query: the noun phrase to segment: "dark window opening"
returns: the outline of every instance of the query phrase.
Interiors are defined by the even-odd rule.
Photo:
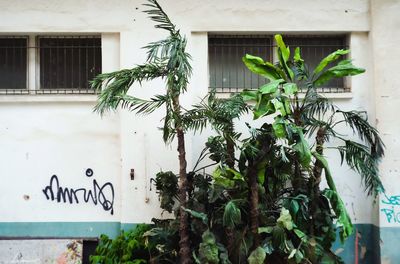
[[[346,40],[345,36],[284,36],[285,44],[291,48],[292,53],[296,47],[300,48],[302,58],[303,58],[308,66],[311,75],[315,68],[319,63],[320,61],[331,53],[339,49],[346,49]],[[344,92],[346,91],[344,78],[335,78],[324,84],[320,88],[322,92]]]
[[[82,264],[90,264],[90,256],[93,255],[94,255],[96,248],[98,244],[98,240],[83,240],[83,249],[82,260]]]
[[[209,83],[211,89],[214,89],[218,92],[236,92],[246,88],[249,89],[255,89],[266,83],[266,79],[249,71],[242,61],[242,57],[247,54],[258,56],[269,62],[272,58],[272,41],[270,36],[228,36],[220,35],[218,36],[209,36],[209,51],[209,74],[210,78]]]
[[[102,64],[101,59],[101,36],[75,36],[71,37],[67,36],[47,37],[38,37],[40,73],[40,89],[90,89],[90,82],[97,74],[101,73]]]
[[[27,43],[28,37],[10,37],[0,36],[0,89],[27,89]]]
[[[246,53],[260,57],[265,61],[277,61],[277,58],[273,57],[275,47],[273,47],[272,36],[268,35],[209,35],[208,42],[209,68],[209,88],[214,89],[218,92],[239,92],[244,89],[256,89],[269,81],[261,76],[251,73],[243,63],[242,58]],[[302,56],[309,68],[311,74],[322,58],[337,50],[346,48],[346,35],[313,35],[287,36],[283,35],[286,46],[290,46],[292,54],[296,47],[300,47]],[[331,80],[320,88],[321,92],[331,93],[348,92],[350,89],[346,87],[344,77]]]

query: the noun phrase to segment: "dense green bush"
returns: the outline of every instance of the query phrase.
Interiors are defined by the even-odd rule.
[[[91,264],[113,264],[117,263],[138,264],[147,263],[151,256],[151,252],[155,250],[154,245],[148,243],[145,237],[143,236],[145,232],[151,229],[151,225],[142,224],[137,226],[134,230],[126,231],[122,231],[120,235],[114,239],[112,239],[105,235],[101,235],[98,247],[96,249],[95,254],[90,257]]]

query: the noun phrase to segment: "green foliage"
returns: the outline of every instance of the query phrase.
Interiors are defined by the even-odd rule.
[[[173,209],[177,195],[178,191],[178,181],[177,177],[173,172],[169,171],[167,172],[160,172],[156,174],[156,178],[155,182],[156,188],[159,193],[160,201],[161,201],[160,206],[163,209],[171,213]]]
[[[340,232],[340,237],[342,244],[353,232],[353,226],[344,204],[339,195],[336,189],[336,187],[330,171],[326,159],[317,153],[313,153],[317,160],[321,162],[323,167],[325,171],[326,180],[328,184],[329,188],[323,191],[323,195],[329,199],[331,206],[336,215],[339,224]]]
[[[163,130],[163,141],[169,143],[177,136],[178,145],[177,149],[180,169],[179,176],[180,183],[178,188],[180,213],[180,228],[179,232],[180,238],[180,247],[179,251],[183,262],[187,263],[191,257],[190,251],[189,224],[188,217],[183,209],[188,202],[187,195],[187,189],[194,187],[188,177],[186,166],[185,133],[186,127],[182,108],[180,104],[180,95],[186,91],[192,69],[190,64],[191,56],[186,51],[187,40],[180,33],[156,0],[148,0],[146,6],[150,9],[144,10],[155,23],[155,27],[167,31],[169,35],[164,39],[148,44],[145,48],[147,52],[147,59],[145,63],[129,69],[98,75],[91,84],[93,89],[101,92],[94,110],[102,114],[108,110],[116,110],[119,106],[140,114],[149,114],[164,105],[165,111]],[[140,83],[161,77],[165,82],[164,92],[148,100],[127,95],[132,83]],[[166,188],[170,187],[174,188],[167,191],[175,191],[175,182],[171,180],[171,173],[166,173],[167,178],[164,182],[160,174],[158,178],[158,189],[161,194],[167,193]],[[169,197],[163,195],[161,199],[163,208],[168,211],[172,211],[174,201],[173,196]],[[166,255],[162,249],[160,257]],[[165,244],[160,247],[165,248]]]
[[[264,249],[260,247],[257,247],[250,255],[248,258],[248,263],[251,264],[263,264],[266,257],[266,254]]]
[[[155,27],[169,31],[169,36],[165,39],[151,43],[144,47],[147,51],[147,60],[145,64],[139,65],[131,69],[126,69],[109,73],[101,74],[95,77],[91,83],[91,87],[100,92],[99,98],[94,110],[102,115],[109,110],[115,110],[121,107],[140,114],[147,114],[151,113],[162,106],[166,107],[166,116],[164,117],[163,138],[165,142],[171,141],[174,137],[176,132],[175,128],[181,126],[182,122],[182,117],[180,111],[174,107],[174,102],[179,94],[186,91],[189,78],[190,78],[192,70],[190,63],[191,56],[185,51],[187,42],[170,20],[156,0],[148,0],[148,4],[143,4],[150,8],[145,11],[156,24]],[[164,77],[166,81],[166,90],[164,94],[156,95],[149,100],[134,97],[127,94],[132,84],[151,80]]]
[[[336,139],[343,144],[336,147],[342,158],[352,169],[360,174],[368,194],[376,195],[384,189],[379,178],[378,163],[384,154],[384,145],[377,130],[368,122],[363,112],[343,111],[318,92],[318,87],[334,78],[357,75],[364,72],[345,57],[350,51],[341,49],[325,57],[315,69],[309,69],[298,47],[292,53],[279,34],[275,36],[278,62],[274,64],[247,53],[242,60],[250,71],[269,80],[257,90],[246,90],[228,99],[220,99],[212,92],[189,110],[173,108],[176,96],[185,91],[191,71],[189,62],[190,57],[185,51],[186,42],[155,0],[150,0],[148,5],[151,9],[147,12],[156,23],[156,27],[167,30],[170,34],[168,38],[146,45],[148,58],[146,64],[134,68],[100,76],[93,81],[93,86],[98,89],[105,85],[96,108],[100,113],[120,106],[141,114],[151,113],[163,105],[167,108],[164,120],[164,140],[169,142],[174,136],[177,128],[200,132],[209,125],[217,134],[209,138],[192,171],[186,174],[188,185],[181,186],[188,199],[184,201],[178,199],[178,176],[171,171],[156,174],[156,186],[161,202],[161,208],[175,214],[175,218],[166,220],[155,220],[155,227],[136,237],[123,238],[135,249],[146,249],[150,253],[142,259],[156,263],[179,263],[179,219],[182,214],[188,215],[190,248],[193,260],[199,263],[336,263],[344,263],[331,250],[338,229],[342,243],[353,231],[351,220],[334,182],[334,175],[329,169],[328,162],[323,155],[326,143]],[[132,82],[140,82],[152,79],[165,76],[167,92],[147,100],[140,99],[126,94]],[[240,116],[250,110],[261,125],[253,128],[248,124],[249,136],[244,137],[235,130],[235,122],[240,122]],[[338,134],[334,128],[339,124],[347,125],[358,138],[357,142]],[[197,173],[208,167],[217,165],[211,175]],[[122,244],[119,238],[114,241],[104,240],[103,246],[115,243],[115,247]],[[324,175],[329,188],[321,190],[319,185]],[[299,98],[298,91],[307,91],[303,99]],[[200,167],[207,159],[211,163]],[[142,237],[146,242],[142,247]]]
[[[349,53],[351,51],[347,50],[340,49],[338,50],[333,52],[323,59],[321,61],[314,70],[314,75],[319,73],[323,70],[324,70],[327,65],[335,61],[340,58],[340,57]],[[300,53],[300,48],[298,53],[299,55]]]
[[[208,230],[203,233],[202,237],[202,241],[199,246],[199,257],[200,263],[218,264],[219,262],[218,252],[218,248],[216,244],[215,236]]]
[[[90,260],[92,264],[111,264],[115,263],[144,264],[150,259],[150,252],[154,249],[154,245],[150,243],[147,243],[146,239],[143,236],[145,232],[151,229],[151,226],[143,224],[138,226],[133,230],[124,232],[123,230],[120,235],[114,239],[111,239],[105,235],[101,235],[98,247],[97,247],[94,255],[90,256]]]
[[[235,204],[233,201],[229,201],[225,206],[223,217],[223,224],[224,226],[232,228],[241,223],[241,214],[240,210]]]

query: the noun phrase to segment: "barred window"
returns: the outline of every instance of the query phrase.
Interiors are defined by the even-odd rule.
[[[101,73],[101,38],[96,36],[60,37],[61,36],[51,37],[46,36],[44,37],[38,37],[38,42],[40,58],[40,89],[89,89],[90,86],[89,81],[93,79],[97,74]]]
[[[261,57],[265,60],[272,60],[272,40],[271,36],[250,36],[246,35],[242,36],[222,35],[209,35],[209,75],[210,79],[209,87],[216,90],[216,92],[236,92],[245,88],[248,89],[255,89],[266,83],[265,78],[249,71],[243,63],[242,58],[246,53]]]
[[[0,36],[0,89],[27,89],[27,48],[28,38],[23,36]]]
[[[97,75],[102,72],[101,35],[85,35],[47,36],[0,36],[0,94],[94,94],[95,92],[90,86],[90,81]]]
[[[218,92],[239,92],[244,89],[256,89],[267,82],[268,80],[258,75],[251,73],[244,65],[242,58],[246,53],[260,57],[267,61],[277,61],[277,58],[273,57],[275,47],[273,41],[273,36],[265,35],[209,35],[208,51],[209,53],[209,88],[214,89]],[[284,42],[294,50],[298,45],[301,49],[302,56],[308,65],[311,72],[316,67],[320,60],[336,50],[346,48],[346,35],[334,36],[303,35],[301,36],[284,36]],[[346,92],[350,90],[345,85],[344,78],[331,80],[321,88],[322,92],[332,93],[337,92]]]
[[[344,35],[334,36],[318,36],[312,35],[310,36],[284,36],[284,40],[286,45],[291,47],[294,52],[294,47],[300,47],[302,57],[305,61],[309,68],[310,74],[323,58],[327,56],[331,53],[339,49],[346,49],[346,38]],[[321,92],[333,93],[342,92],[348,92],[349,88],[346,87],[344,78],[335,78],[321,86]]]

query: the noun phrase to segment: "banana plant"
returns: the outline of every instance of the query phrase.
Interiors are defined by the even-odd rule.
[[[263,125],[249,145],[253,148],[242,151],[242,166],[241,173],[246,176],[249,185],[250,197],[251,229],[255,239],[253,249],[257,248],[261,242],[256,232],[259,227],[259,187],[273,178],[278,180],[265,187],[266,194],[271,193],[271,185],[285,186],[287,179],[291,182],[292,191],[286,201],[294,201],[294,203],[286,203],[287,207],[297,204],[290,209],[294,219],[301,219],[295,215],[301,211],[295,197],[299,195],[306,195],[309,200],[307,213],[310,219],[296,222],[308,238],[317,242],[313,247],[319,247],[321,253],[312,259],[316,260],[327,259],[333,263],[341,261],[329,250],[335,238],[332,221],[336,219],[342,243],[353,231],[351,220],[335,186],[333,176],[328,167],[328,163],[324,156],[325,143],[337,138],[342,144],[335,147],[349,167],[360,174],[367,194],[376,196],[383,189],[378,170],[378,164],[384,153],[384,145],[377,130],[369,123],[365,112],[341,110],[319,92],[318,88],[333,78],[339,78],[360,74],[366,71],[353,65],[351,60],[346,58],[350,50],[338,50],[327,56],[310,72],[302,57],[300,48],[296,48],[292,56],[290,48],[285,45],[281,35],[276,35],[278,63],[273,63],[248,54],[243,57],[243,61],[249,70],[266,78],[270,81],[256,90],[246,90],[242,92],[243,99],[251,102],[254,119],[273,117],[272,125]],[[339,134],[335,129],[338,124],[346,125],[351,129],[358,140]],[[329,187],[320,191],[320,183],[324,172]],[[315,142],[311,145],[308,138],[315,137]],[[304,98],[300,98],[300,92],[304,92]],[[334,211],[334,217],[330,216],[330,211]],[[320,226],[327,227],[324,232]]]

